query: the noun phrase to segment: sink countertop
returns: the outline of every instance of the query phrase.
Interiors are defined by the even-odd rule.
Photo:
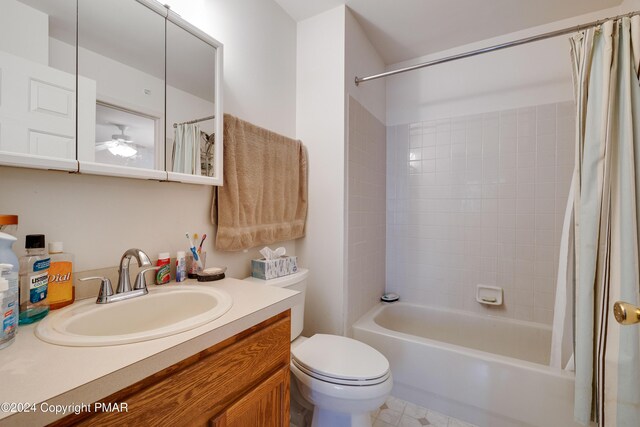
[[[53,409],[53,405],[90,404],[149,376],[302,302],[302,295],[295,291],[251,283],[231,278],[226,278],[218,282],[200,283],[194,280],[188,280],[182,283],[216,287],[226,291],[233,297],[233,306],[226,314],[202,326],[170,336],[137,343],[99,347],[71,347],[49,344],[37,338],[34,332],[37,323],[21,327],[14,343],[0,352],[0,425],[35,425],[46,424],[70,414],[44,412]],[[1,407],[4,402],[19,404],[35,404],[35,411],[18,413],[7,412]],[[181,285],[172,282],[162,287]]]

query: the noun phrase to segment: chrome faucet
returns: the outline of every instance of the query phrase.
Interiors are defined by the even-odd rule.
[[[122,255],[118,272],[119,272],[118,284],[116,292],[118,294],[132,291],[129,273],[129,266],[131,258],[135,257],[139,266],[144,267],[150,266],[152,265],[150,260],[146,253],[139,249],[133,248],[128,250]],[[140,275],[139,273],[136,283],[136,289],[138,289],[138,279],[140,279]],[[146,290],[146,284],[143,285],[144,289]]]
[[[97,279],[102,281],[100,291],[96,303],[102,304],[124,300],[144,295],[148,293],[145,276],[146,271],[155,270],[161,267],[154,266],[141,270],[137,275],[133,289],[131,287],[129,272],[129,266],[132,256],[136,259],[140,267],[152,266],[152,264],[147,254],[142,250],[133,248],[126,251],[123,255],[120,261],[118,284],[117,289],[114,295],[110,279],[103,277],[88,277],[79,280],[84,281]]]

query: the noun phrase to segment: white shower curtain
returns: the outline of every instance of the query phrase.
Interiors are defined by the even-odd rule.
[[[175,129],[175,135],[173,151],[173,160],[172,171],[189,174],[201,175],[200,148],[200,132],[198,124],[178,124]]]
[[[640,230],[638,226],[640,211],[640,88],[638,77],[640,54],[640,16],[606,22],[601,27],[581,32],[571,40],[574,81],[577,107],[576,162],[563,232],[555,311],[551,361],[553,366],[563,366],[572,350],[566,345],[573,334],[576,378],[575,393],[575,419],[585,425],[592,419],[602,426],[640,426],[640,326],[621,326],[613,319],[612,306],[615,301],[623,300],[636,304],[640,303],[638,258],[640,250]]]
[[[559,259],[552,334],[552,341],[550,361],[550,367],[563,368],[571,371],[575,370],[573,355],[573,329],[574,309],[573,305],[574,297],[574,257],[575,253],[574,246],[574,197],[575,185],[573,180],[570,188],[566,210],[563,223],[563,232],[560,244]]]

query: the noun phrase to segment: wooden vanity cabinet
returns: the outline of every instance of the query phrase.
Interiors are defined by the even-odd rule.
[[[259,324],[111,395],[99,401],[105,403],[127,403],[127,412],[106,412],[74,414],[55,422],[55,426],[81,425],[92,426],[190,426],[236,427],[258,426],[289,427],[290,309]]]

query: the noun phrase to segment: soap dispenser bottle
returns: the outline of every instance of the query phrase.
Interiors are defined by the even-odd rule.
[[[74,258],[72,254],[64,252],[63,242],[49,242],[50,266],[48,280],[48,298],[50,311],[64,307],[73,303],[75,299],[75,288],[73,284],[73,268]]]
[[[0,270],[0,277],[7,280],[8,288],[8,293],[3,296],[3,304],[6,306],[7,310],[3,312],[3,316],[0,320],[5,337],[17,334],[18,330],[18,289],[19,259],[12,250],[12,246],[18,239],[10,234],[0,232],[0,266],[3,266]]]
[[[0,264],[0,349],[7,347],[14,341],[17,329],[18,306],[17,305],[18,293],[17,288],[12,288],[4,274],[6,272],[10,272],[14,267],[10,264]]]
[[[48,272],[50,265],[50,258],[45,252],[45,236],[41,234],[26,235],[26,255],[20,258],[20,303],[19,324],[29,324],[38,321],[47,315],[49,311],[49,306],[47,297],[48,287]]]

